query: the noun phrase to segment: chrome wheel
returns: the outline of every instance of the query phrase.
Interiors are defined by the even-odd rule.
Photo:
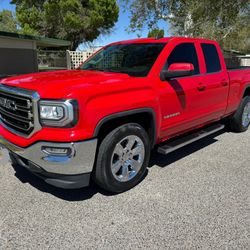
[[[245,107],[243,111],[242,118],[242,124],[244,127],[248,127],[250,123],[250,102],[248,102]]]
[[[129,181],[135,177],[140,170],[143,164],[145,155],[145,147],[143,142],[138,136],[132,135],[126,137],[116,144],[115,148],[112,155],[111,162],[111,169],[112,173],[116,180],[120,181],[121,182],[125,182]]]

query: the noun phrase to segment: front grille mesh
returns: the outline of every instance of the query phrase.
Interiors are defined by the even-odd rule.
[[[8,128],[10,128],[15,131],[21,133],[25,135],[29,135],[33,132],[34,128],[34,123],[33,108],[32,97],[24,96],[3,91],[5,90],[0,89],[0,119],[2,123],[3,124]],[[11,107],[8,106],[3,103],[9,102],[11,103]]]

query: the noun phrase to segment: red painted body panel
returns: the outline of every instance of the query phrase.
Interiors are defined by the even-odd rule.
[[[44,128],[37,132],[29,139],[13,134],[6,129],[0,126],[0,134],[13,143],[22,147],[26,147],[38,141],[70,142],[83,140],[92,138],[97,124],[104,118],[110,115],[120,112],[142,108],[150,108],[155,112],[156,121],[157,143],[158,143],[176,135],[217,120],[235,111],[239,104],[245,89],[250,83],[250,69],[243,70],[227,71],[223,57],[219,47],[217,43],[209,40],[199,39],[177,38],[173,38],[151,39],[141,39],[119,42],[120,43],[166,43],[165,47],[159,56],[147,77],[131,77],[126,74],[109,73],[77,70],[30,74],[21,76],[8,78],[1,81],[2,84],[37,91],[42,99],[76,99],[79,105],[79,110],[80,116],[76,125],[72,128]],[[176,45],[184,42],[194,42],[199,59],[200,75],[185,77],[162,82],[159,77],[167,58]],[[210,74],[206,74],[206,68],[203,54],[200,45],[201,41],[207,43],[211,43],[215,44],[218,50],[222,68],[221,72]],[[200,91],[200,88],[205,86],[205,91]]]

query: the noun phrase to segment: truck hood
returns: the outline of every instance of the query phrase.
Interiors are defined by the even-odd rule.
[[[75,87],[85,88],[102,84],[109,84],[119,82],[124,80],[130,78],[130,76],[126,74],[95,71],[73,70],[65,70],[61,71],[48,72],[29,74],[3,79],[0,83],[10,86],[32,90],[37,91],[41,94],[46,93],[53,91],[53,96],[56,90],[62,94],[65,91],[70,92],[70,88],[77,88]]]

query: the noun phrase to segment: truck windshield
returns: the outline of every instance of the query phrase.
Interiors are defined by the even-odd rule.
[[[80,69],[85,70],[90,70],[108,72],[125,73],[131,76],[139,77],[143,77],[147,76],[157,58],[166,44],[164,43],[149,43],[147,44],[120,44],[106,47],[99,52],[81,66]]]

